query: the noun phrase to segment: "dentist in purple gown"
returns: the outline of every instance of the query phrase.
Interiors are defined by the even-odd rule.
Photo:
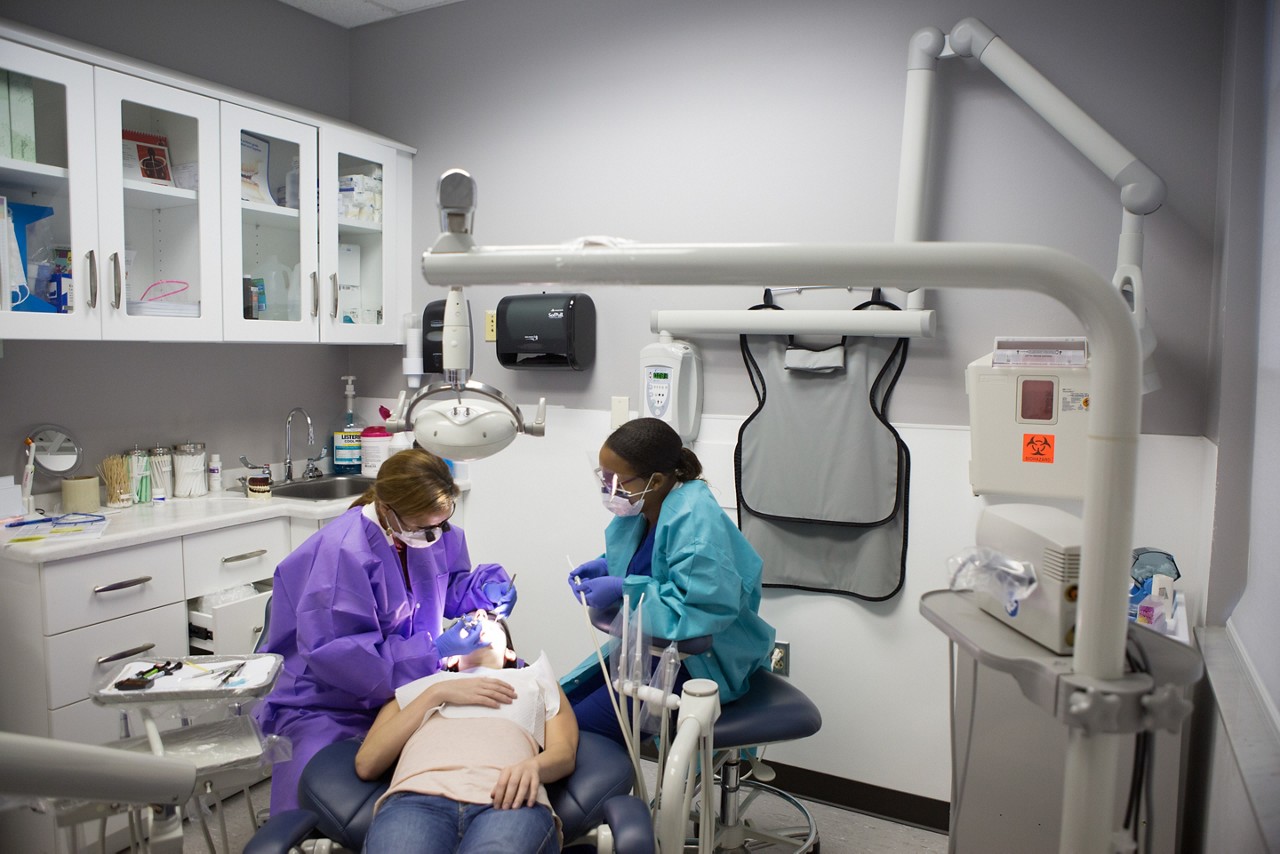
[[[341,516],[325,525],[279,564],[275,573],[266,643],[259,651],[283,655],[283,667],[273,690],[255,713],[265,733],[288,737],[292,743],[292,759],[274,765],[270,813],[297,808],[297,782],[308,760],[324,746],[346,738],[365,735],[378,712],[400,685],[438,671],[451,656],[466,654],[483,645],[479,632],[466,630],[461,620],[442,633],[442,622],[480,609],[508,615],[517,598],[507,571],[493,563],[472,568],[463,530],[449,525],[459,491],[444,460],[417,448],[396,453],[382,464],[374,485]]]

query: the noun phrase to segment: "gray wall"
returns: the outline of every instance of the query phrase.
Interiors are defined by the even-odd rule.
[[[1200,436],[1207,428],[1213,288],[1216,162],[1223,14],[1218,4],[1093,0],[1077,3],[952,0],[905,4],[859,2],[740,3],[729,0],[592,0],[472,0],[353,30],[352,119],[415,145],[416,252],[435,238],[434,182],[444,168],[465,167],[479,180],[478,240],[482,243],[553,243],[592,233],[648,241],[881,242],[892,238],[908,37],[926,24],[948,29],[963,15],[979,16],[1168,182],[1169,202],[1147,220],[1146,280],[1165,388],[1145,399],[1145,431]],[[1083,258],[1109,280],[1114,269],[1120,213],[1114,186],[987,72],[955,61],[941,69],[932,235],[940,239],[1048,244]],[[935,294],[940,337],[916,343],[892,411],[900,422],[967,424],[961,369],[1002,334],[1079,334],[1063,310],[1041,297]],[[571,407],[607,408],[610,395],[636,395],[635,355],[653,337],[646,323],[650,307],[746,307],[760,300],[756,289],[588,289],[609,329],[594,372],[576,377],[511,373],[498,369],[491,346],[478,351],[478,376],[526,401],[542,394]],[[753,404],[734,341],[707,342],[707,411],[743,415]],[[858,296],[806,294],[786,298],[786,306],[853,305]],[[473,311],[492,307],[508,290],[471,288]],[[441,298],[422,287],[414,299]]]

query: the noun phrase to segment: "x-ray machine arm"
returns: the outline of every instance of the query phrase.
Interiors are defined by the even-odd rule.
[[[1122,212],[1117,264],[1112,283],[1124,296],[1134,316],[1143,348],[1145,393],[1159,388],[1159,381],[1149,359],[1155,348],[1155,337],[1147,322],[1142,268],[1143,248],[1143,217],[1157,210],[1164,202],[1166,190],[1162,180],[982,22],[966,17],[946,35],[932,26],[917,31],[909,42],[907,84],[895,235],[896,242],[924,241],[924,212],[927,206],[927,182],[930,132],[936,91],[936,63],[941,57],[974,57],[1066,139],[1119,188]],[[915,292],[908,296],[908,308],[922,308],[922,294]]]

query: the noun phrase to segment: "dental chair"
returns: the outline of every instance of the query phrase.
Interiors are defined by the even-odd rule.
[[[710,775],[699,775],[689,802],[696,803],[704,786],[717,789],[712,819],[706,821],[700,808],[685,812],[686,802],[680,798],[666,800],[657,815],[651,815],[649,805],[631,795],[634,770],[626,749],[606,737],[581,731],[575,772],[567,779],[547,786],[552,805],[563,824],[566,850],[583,845],[621,854],[653,854],[661,827],[675,825],[688,831],[682,842],[670,842],[662,849],[699,846],[706,850],[725,851],[767,847],[804,854],[819,851],[818,831],[810,813],[797,799],[767,784],[774,772],[755,757],[765,745],[804,738],[819,732],[822,717],[816,706],[789,682],[764,668],[752,675],[746,695],[721,706],[711,732],[714,746]],[[358,741],[348,740],[323,749],[307,764],[298,787],[302,809],[275,815],[252,838],[244,854],[285,854],[315,831],[342,846],[328,850],[319,842],[313,850],[359,851],[372,817],[372,806],[389,785],[390,772],[377,782],[360,781],[353,770]],[[780,801],[799,817],[794,823],[773,826],[757,813],[776,819],[777,809],[765,810],[769,797]],[[611,632],[617,608],[591,611],[591,622],[599,631]],[[695,655],[711,647],[710,636],[678,642],[681,655]],[[666,771],[676,776],[689,774],[688,756],[684,766]],[[653,638],[653,648],[665,647],[669,642]],[[598,831],[602,821],[609,828],[607,835]],[[761,808],[752,811],[762,796]]]
[[[391,771],[376,781],[361,781],[354,772],[354,759],[360,742],[351,738],[321,749],[308,763],[299,781],[299,802],[303,808],[277,814],[259,829],[244,850],[244,854],[282,854],[294,850],[359,852],[373,816],[374,803],[389,787]],[[608,738],[587,732],[580,733],[575,770],[568,778],[546,786],[553,808],[562,822],[567,847],[584,839],[594,841],[603,822],[612,832],[612,849],[620,854],[651,854],[654,850],[652,827],[645,804],[627,795],[633,785],[632,767],[625,750]],[[315,839],[316,832],[325,838]]]

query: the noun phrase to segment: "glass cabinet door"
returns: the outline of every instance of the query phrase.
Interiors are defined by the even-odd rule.
[[[70,338],[99,338],[101,333],[101,309],[96,276],[100,267],[97,243],[93,85],[92,66],[0,39],[0,87],[7,124],[0,124],[0,231],[0,338],[21,339]]]
[[[220,278],[218,102],[210,98],[100,68],[95,70],[99,231],[103,289],[103,337],[115,339],[165,341],[220,340],[222,333],[222,295]]]
[[[392,228],[385,215],[397,208],[386,203],[399,191],[394,148],[338,127],[322,126],[320,134],[321,155],[320,162],[321,340],[342,343],[394,343],[399,340],[400,318],[397,309],[399,301],[389,285],[396,251]]]
[[[319,300],[317,209],[317,128],[228,103],[222,105],[223,239],[223,339],[231,341],[319,341]]]

